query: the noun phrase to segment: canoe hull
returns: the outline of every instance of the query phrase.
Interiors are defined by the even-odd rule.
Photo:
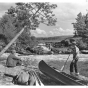
[[[65,75],[60,72],[59,72],[52,68],[48,65],[42,60],[39,62],[39,68],[41,72],[45,74],[45,75],[50,77],[57,81],[62,83],[62,85],[85,85],[82,83],[78,82],[71,78]]]

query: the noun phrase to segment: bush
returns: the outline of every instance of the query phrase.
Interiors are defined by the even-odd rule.
[[[41,47],[38,47],[34,48],[34,50],[36,53],[37,54],[43,54],[43,49]]]
[[[68,47],[70,42],[69,40],[62,40],[61,42],[62,46]]]
[[[52,50],[54,53],[55,54],[59,54],[60,51],[56,48],[52,48]]]
[[[85,42],[82,41],[84,40],[79,40],[77,44],[80,50],[86,50],[87,48],[87,43]]]

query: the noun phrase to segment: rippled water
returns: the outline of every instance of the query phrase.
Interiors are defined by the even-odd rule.
[[[38,61],[43,60],[67,60],[65,59],[69,58],[68,61],[71,61],[73,57],[72,53],[69,57],[69,54],[60,54],[58,55],[36,55],[22,56],[18,56],[23,59],[29,58],[32,59],[37,59]],[[88,55],[86,54],[80,54],[79,59],[79,61],[87,61],[88,59]]]

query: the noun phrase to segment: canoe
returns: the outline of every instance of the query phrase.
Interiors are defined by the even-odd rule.
[[[81,53],[84,54],[88,54],[88,50],[81,50]]]
[[[85,85],[87,85],[87,81],[83,80],[82,77],[85,77],[80,75],[77,77],[78,76],[73,76],[64,72],[60,72],[65,75],[66,75],[66,76],[71,78],[72,79],[81,83]]]
[[[51,67],[42,60],[40,61],[38,67],[39,65],[39,70],[44,74],[47,76],[52,78],[59,83],[61,83],[63,85],[86,85],[86,83],[82,82],[80,81],[82,80],[78,79],[75,77],[72,78],[72,76],[68,76],[70,75],[63,72],[57,71],[53,68]]]

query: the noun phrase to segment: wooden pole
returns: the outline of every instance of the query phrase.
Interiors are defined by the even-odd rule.
[[[68,60],[70,56],[70,53],[68,57],[66,60],[64,65],[62,66],[61,71],[63,71]]]

